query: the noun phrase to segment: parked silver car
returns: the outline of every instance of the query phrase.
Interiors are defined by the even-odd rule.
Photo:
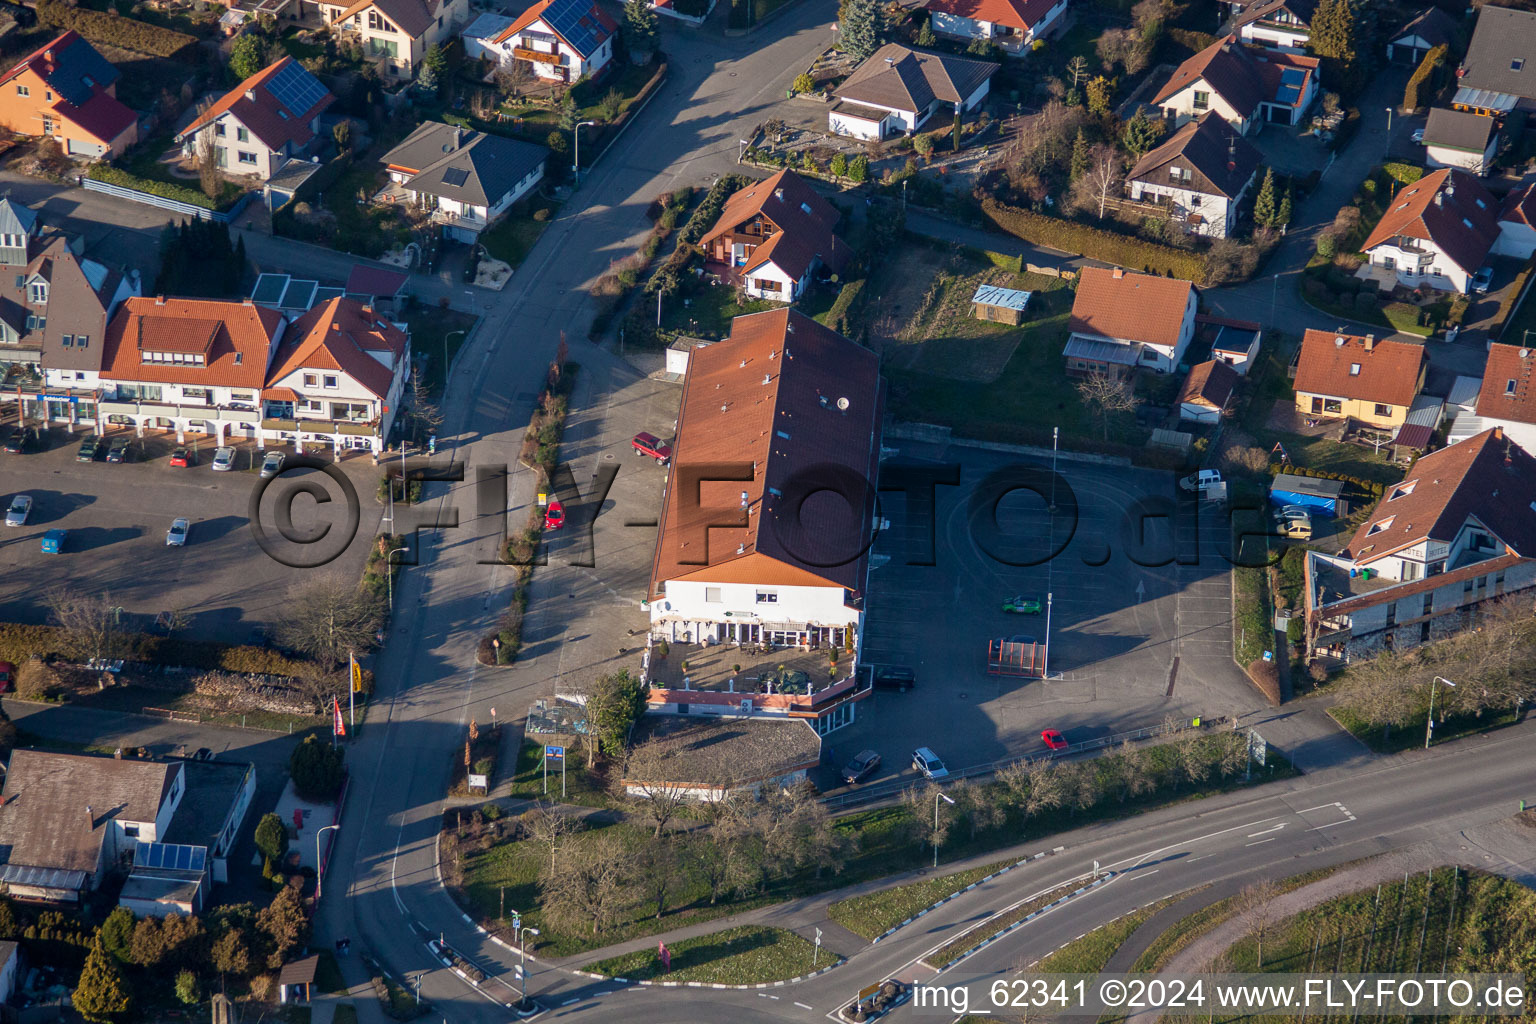
[[[25,524],[33,504],[33,500],[30,495],[20,494],[15,496],[7,511],[5,521],[7,526],[21,526]]]
[[[269,479],[278,475],[282,470],[285,459],[284,453],[274,451],[267,453],[261,464],[260,475],[261,479]]]
[[[233,467],[236,451],[233,447],[223,446],[216,449],[211,467],[215,471],[230,471]]]
[[[185,518],[176,518],[167,533],[166,542],[167,546],[185,546],[189,530],[189,521]]]

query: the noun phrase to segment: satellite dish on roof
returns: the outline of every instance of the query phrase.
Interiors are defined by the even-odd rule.
[[[850,400],[846,397],[838,397],[836,404],[840,411],[845,412],[850,408]]]

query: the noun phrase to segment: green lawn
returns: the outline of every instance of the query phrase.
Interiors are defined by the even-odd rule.
[[[492,258],[506,262],[515,269],[520,266],[542,234],[553,221],[558,212],[558,204],[539,198],[521,200],[494,226],[481,234],[480,241]],[[543,220],[535,220],[535,214],[543,210],[548,216]]]
[[[724,284],[716,285],[704,284],[685,296],[664,298],[662,304],[662,332],[679,332],[696,337],[720,339],[729,335],[733,317],[781,307],[783,303],[758,299],[738,299],[737,290]]]
[[[924,958],[924,962],[935,968],[942,968],[958,960],[988,940],[1040,909],[1068,895],[1081,886],[1079,880],[1066,883],[1016,906],[968,932],[955,938]]]
[[[202,190],[198,179],[179,177],[171,173],[168,166],[158,159],[174,146],[174,133],[168,132],[139,144],[125,159],[122,165],[123,169],[137,178],[177,185],[198,192]],[[218,202],[221,209],[231,204],[243,194],[243,190],[236,184],[226,181],[222,183]]]
[[[813,943],[786,929],[761,926],[743,926],[711,934],[682,940],[669,946],[671,971],[665,970],[657,950],[649,949],[605,960],[585,967],[589,971],[634,981],[656,979],[679,982],[694,981],[709,984],[747,985],[784,980],[803,975],[832,963],[834,958],[824,950],[818,955]]]
[[[1416,692],[1411,696],[1423,698],[1419,712],[1420,722],[1408,726],[1392,728],[1365,721],[1344,705],[1336,705],[1328,709],[1328,714],[1354,736],[1376,753],[1398,753],[1423,747],[1428,713],[1427,694]],[[1451,717],[1435,721],[1434,744],[1515,724],[1520,719],[1512,709],[1487,713],[1480,717],[1470,714]]]
[[[600,807],[617,806],[620,802],[609,793],[605,778],[597,773],[589,773],[585,767],[585,756],[577,745],[568,749],[565,771],[565,796],[561,797],[561,772],[558,764],[551,764],[548,778],[549,798],[563,803]],[[534,799],[545,798],[545,772],[542,756],[543,744],[530,740],[520,747],[514,776],[511,781],[510,796]]]
[[[1014,862],[1003,861],[973,869],[880,890],[836,902],[828,908],[828,918],[866,939],[872,939],[924,909]]]
[[[411,344],[414,352],[428,356],[427,369],[423,375],[425,384],[435,393],[440,393],[445,372],[466,340],[477,319],[471,314],[435,306],[413,305],[403,318],[411,334]]]
[[[295,26],[285,30],[281,39],[281,44],[284,50],[297,61],[323,56],[325,52],[325,47],[323,43],[311,41],[306,42],[298,39],[297,35],[300,30]]]

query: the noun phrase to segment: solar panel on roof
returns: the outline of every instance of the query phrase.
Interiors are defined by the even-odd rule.
[[[139,867],[200,872],[206,870],[207,858],[207,847],[178,844],[146,843],[140,842],[135,851],[135,863]]]
[[[590,6],[585,6],[578,0],[559,0],[543,13],[543,20],[577,49],[586,54],[592,53],[599,44],[597,27],[589,16],[591,12]]]
[[[289,63],[267,82],[267,89],[282,105],[299,114],[307,112],[324,97],[326,90],[305,68],[296,63]]]
[[[468,170],[461,168],[448,168],[443,171],[443,179],[446,184],[453,186],[463,186],[466,182],[468,178]]]

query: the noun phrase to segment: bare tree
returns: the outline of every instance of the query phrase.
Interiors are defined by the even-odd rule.
[[[1022,807],[1027,803],[1029,788],[1029,770],[1027,761],[1015,761],[998,770],[996,774],[997,781],[1002,784],[1007,801],[1012,805]]]
[[[1006,819],[1006,807],[998,797],[995,787],[975,785],[967,780],[963,780],[951,787],[951,795],[957,802],[959,810],[968,828],[972,841],[980,833],[1000,826]]]
[[[648,901],[655,905],[655,918],[660,919],[665,912],[668,899],[679,881],[681,861],[674,838],[670,837],[644,844],[635,860],[638,886]]]
[[[521,816],[521,824],[532,840],[548,849],[551,869],[553,869],[558,853],[583,828],[578,820],[547,803],[540,803]]]
[[[1095,372],[1078,383],[1077,388],[1080,398],[1087,407],[1101,418],[1104,439],[1108,440],[1108,425],[1113,413],[1132,411],[1139,402],[1128,382],[1107,374]]]
[[[351,652],[361,653],[372,649],[377,642],[376,635],[382,623],[382,606],[378,596],[334,572],[295,591],[283,616],[275,623],[274,634],[281,644],[315,658],[328,671],[334,669]]]
[[[653,739],[645,741],[628,751],[622,771],[620,785],[626,788],[634,799],[634,807],[654,824],[654,836],[659,838],[684,802],[692,795],[694,787],[673,777],[681,772],[663,743]]]
[[[1245,887],[1236,898],[1237,912],[1255,938],[1257,946],[1257,967],[1262,970],[1263,962],[1263,943],[1267,932],[1274,920],[1274,904],[1281,891],[1276,883],[1266,878]]]
[[[573,844],[551,869],[541,874],[540,887],[545,909],[557,922],[591,924],[591,934],[596,935],[622,910],[628,895],[628,854],[614,837],[600,833],[581,844]]]
[[[526,83],[532,76],[531,65],[524,61],[501,62],[493,74],[493,79],[498,91],[504,98],[516,95],[522,85]]]
[[[1145,750],[1126,740],[1121,745],[1115,756],[1119,763],[1120,801],[1124,801],[1128,798],[1142,795],[1152,790],[1155,784],[1150,772],[1150,759]]]
[[[1097,208],[1098,219],[1104,219],[1111,200],[1119,197],[1122,190],[1123,174],[1120,156],[1112,147],[1100,144],[1093,150],[1089,167],[1072,185],[1072,196],[1075,204],[1081,208]]]
[[[222,187],[217,140],[211,124],[199,132],[196,138],[195,155],[201,188],[206,196],[211,199],[218,199]]]
[[[443,412],[433,400],[431,390],[423,379],[419,365],[413,365],[411,372],[411,406],[414,417],[429,431],[435,431],[444,421]],[[445,364],[444,372],[446,376],[447,368]]]
[[[1209,778],[1214,766],[1202,735],[1194,733],[1178,741],[1177,750],[1179,773],[1193,785],[1198,786]]]
[[[943,789],[930,781],[910,788],[903,793],[903,802],[914,820],[916,834],[921,846],[942,847],[954,819],[954,807],[939,797]]]
[[[1049,758],[1037,758],[1024,762],[1029,784],[1028,796],[1024,806],[1026,817],[1032,817],[1063,805],[1067,797],[1065,779],[1060,764]]]
[[[61,586],[48,591],[43,598],[52,622],[62,630],[62,653],[76,661],[104,661],[125,657],[131,647],[131,635],[122,625],[122,609],[114,605],[108,592],[85,594]]]

